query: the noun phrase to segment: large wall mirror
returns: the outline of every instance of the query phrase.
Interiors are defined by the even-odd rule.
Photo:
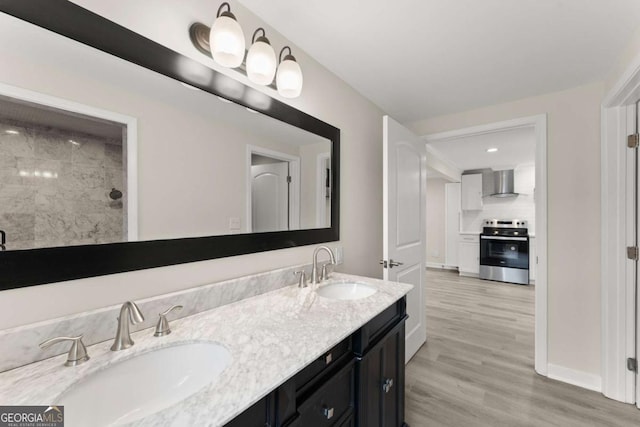
[[[18,49],[15,43],[0,44],[0,53],[12,69],[0,81],[0,290],[316,243],[338,240],[339,130],[327,124],[66,1],[31,2],[0,0],[0,27],[5,39],[20,40]]]

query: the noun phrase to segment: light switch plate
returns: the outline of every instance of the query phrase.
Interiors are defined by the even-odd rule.
[[[239,217],[230,217],[229,220],[229,230],[233,231],[236,230],[240,230],[241,226],[241,221]]]

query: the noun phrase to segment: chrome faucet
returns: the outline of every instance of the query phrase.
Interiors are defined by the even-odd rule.
[[[329,254],[330,260],[330,264],[335,265],[336,261],[334,255],[332,251],[329,247],[323,245],[318,247],[314,250],[313,257],[313,263],[311,275],[311,284],[314,285],[318,284],[322,280],[326,280],[327,278],[326,267],[322,269],[324,273],[323,273],[319,281],[318,274],[318,255],[321,250],[325,251]]]
[[[118,326],[116,336],[113,344],[111,348],[112,351],[124,350],[134,345],[134,341],[131,339],[129,327],[130,322],[135,325],[145,320],[139,308],[133,301],[127,301],[122,305],[118,319]]]

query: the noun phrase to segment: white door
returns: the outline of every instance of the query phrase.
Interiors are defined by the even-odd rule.
[[[384,279],[412,284],[414,288],[407,296],[407,312],[409,316],[406,325],[406,363],[426,341],[425,287],[426,221],[426,143],[387,115],[383,117],[383,247]]]
[[[252,232],[266,232],[273,231],[288,230],[289,193],[288,186],[288,178],[289,170],[287,161],[268,164],[256,165],[251,166],[252,179],[251,192],[251,216]]]

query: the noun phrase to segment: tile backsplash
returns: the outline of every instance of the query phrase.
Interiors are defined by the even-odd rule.
[[[87,346],[115,338],[117,319],[121,305],[117,305],[28,325],[0,331],[0,372],[1,372],[68,352],[68,346],[58,344],[43,351],[38,344],[52,337],[83,335],[83,341]],[[297,281],[293,271],[304,269],[309,276],[311,265],[299,265],[210,284],[176,292],[152,297],[135,301],[146,318],[141,324],[131,326],[131,332],[154,327],[158,319],[157,315],[173,305],[184,305],[182,310],[171,314],[172,319],[185,317],[294,284]]]
[[[535,234],[535,166],[522,166],[515,169],[514,174],[515,191],[519,193],[518,197],[502,198],[485,197],[483,200],[483,207],[481,211],[462,211],[462,231],[467,232],[478,232],[482,231],[482,221],[485,219],[523,219],[527,221],[530,234]]]

